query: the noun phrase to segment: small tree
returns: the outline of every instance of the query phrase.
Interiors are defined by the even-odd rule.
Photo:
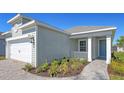
[[[117,41],[117,45],[120,47],[124,47],[124,36],[120,36],[120,37]]]

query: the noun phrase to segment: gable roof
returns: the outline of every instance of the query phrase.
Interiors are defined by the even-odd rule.
[[[54,30],[65,34],[72,35],[81,34],[93,32],[105,31],[110,30],[115,30],[116,28],[117,27],[107,26],[79,26],[68,29],[63,31],[63,30],[58,28],[58,27],[53,26],[44,22],[35,20],[31,18],[24,16],[20,14],[17,14],[17,15],[9,20],[8,23],[11,23],[20,18],[25,18],[31,20],[33,20],[19,27],[21,28],[29,26],[28,25],[36,23],[37,24],[41,26],[43,26]],[[6,34],[8,33],[4,33],[2,34]]]
[[[11,23],[14,22],[14,21],[19,19],[20,18],[24,18],[29,20],[33,20],[31,18],[24,16],[20,14],[18,14],[12,18],[11,19],[7,21],[7,23]]]
[[[107,26],[76,26],[78,27],[74,27],[64,31],[68,34],[69,34],[73,35],[86,33],[95,32],[103,31],[110,30],[115,30],[116,28],[117,27]]]
[[[36,24],[41,26],[46,27],[50,29],[54,30],[58,32],[63,33],[69,35],[63,31],[65,30],[63,30],[59,28],[49,24],[45,22],[36,20],[29,17],[27,17],[21,14],[17,14],[17,15],[10,19],[7,23],[11,23],[15,21],[16,20],[18,20],[20,18],[25,18],[31,20],[31,21],[24,24],[19,27],[20,28],[24,28],[30,26],[28,25]],[[2,35],[8,34],[8,32],[4,32]],[[9,32],[11,32],[10,30]]]
[[[38,21],[34,20],[31,21],[19,27],[21,29],[29,26],[33,24],[37,25],[48,28],[61,33],[68,35],[68,34],[63,31],[63,30],[56,27],[43,22]]]

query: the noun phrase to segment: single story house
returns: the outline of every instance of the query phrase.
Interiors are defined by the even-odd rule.
[[[29,63],[36,67],[37,66],[42,63],[47,59],[49,61],[55,58],[57,59],[65,57],[74,57],[87,59],[90,63],[92,60],[99,59],[103,59],[108,64],[110,63],[111,59],[111,52],[112,42],[116,28],[117,27],[107,26],[79,26],[71,28],[66,30],[62,30],[56,27],[50,25],[43,22],[40,22],[28,17],[24,16],[18,13],[15,17],[11,18],[8,22],[9,23],[13,26],[10,30],[10,31],[3,33],[2,35],[6,37],[6,45],[5,43],[6,49],[6,58],[8,59],[12,59],[20,61]]]
[[[117,46],[117,52],[124,52],[124,47],[121,47]]]
[[[3,32],[0,32],[0,52],[0,56],[5,56],[5,40],[4,36],[1,35]]]
[[[117,50],[117,45],[113,45],[112,48],[112,52],[118,51]]]
[[[117,45],[115,45],[112,47],[113,53],[114,51],[119,52],[124,52],[124,47],[120,47]]]

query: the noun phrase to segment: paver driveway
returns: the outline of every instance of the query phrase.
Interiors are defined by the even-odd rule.
[[[18,62],[10,60],[4,60],[0,61],[0,79],[9,80],[24,80],[28,79],[26,80],[36,79],[40,79],[42,78],[33,74],[31,74],[27,72],[26,72],[23,70],[21,69],[24,67],[25,63],[21,62]]]
[[[59,79],[63,80],[61,79],[68,80],[72,80],[76,77],[71,77],[59,78],[55,78],[45,77],[37,76],[37,75],[26,72],[22,69],[26,63],[20,62],[9,60],[1,60],[0,63],[0,80],[52,80],[50,79],[55,80],[61,80]]]

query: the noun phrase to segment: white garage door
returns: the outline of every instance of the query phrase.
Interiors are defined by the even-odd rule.
[[[10,47],[10,58],[16,60],[25,62],[30,63],[31,63],[32,57],[32,48],[31,43],[27,42],[23,43],[19,43],[11,44]]]

